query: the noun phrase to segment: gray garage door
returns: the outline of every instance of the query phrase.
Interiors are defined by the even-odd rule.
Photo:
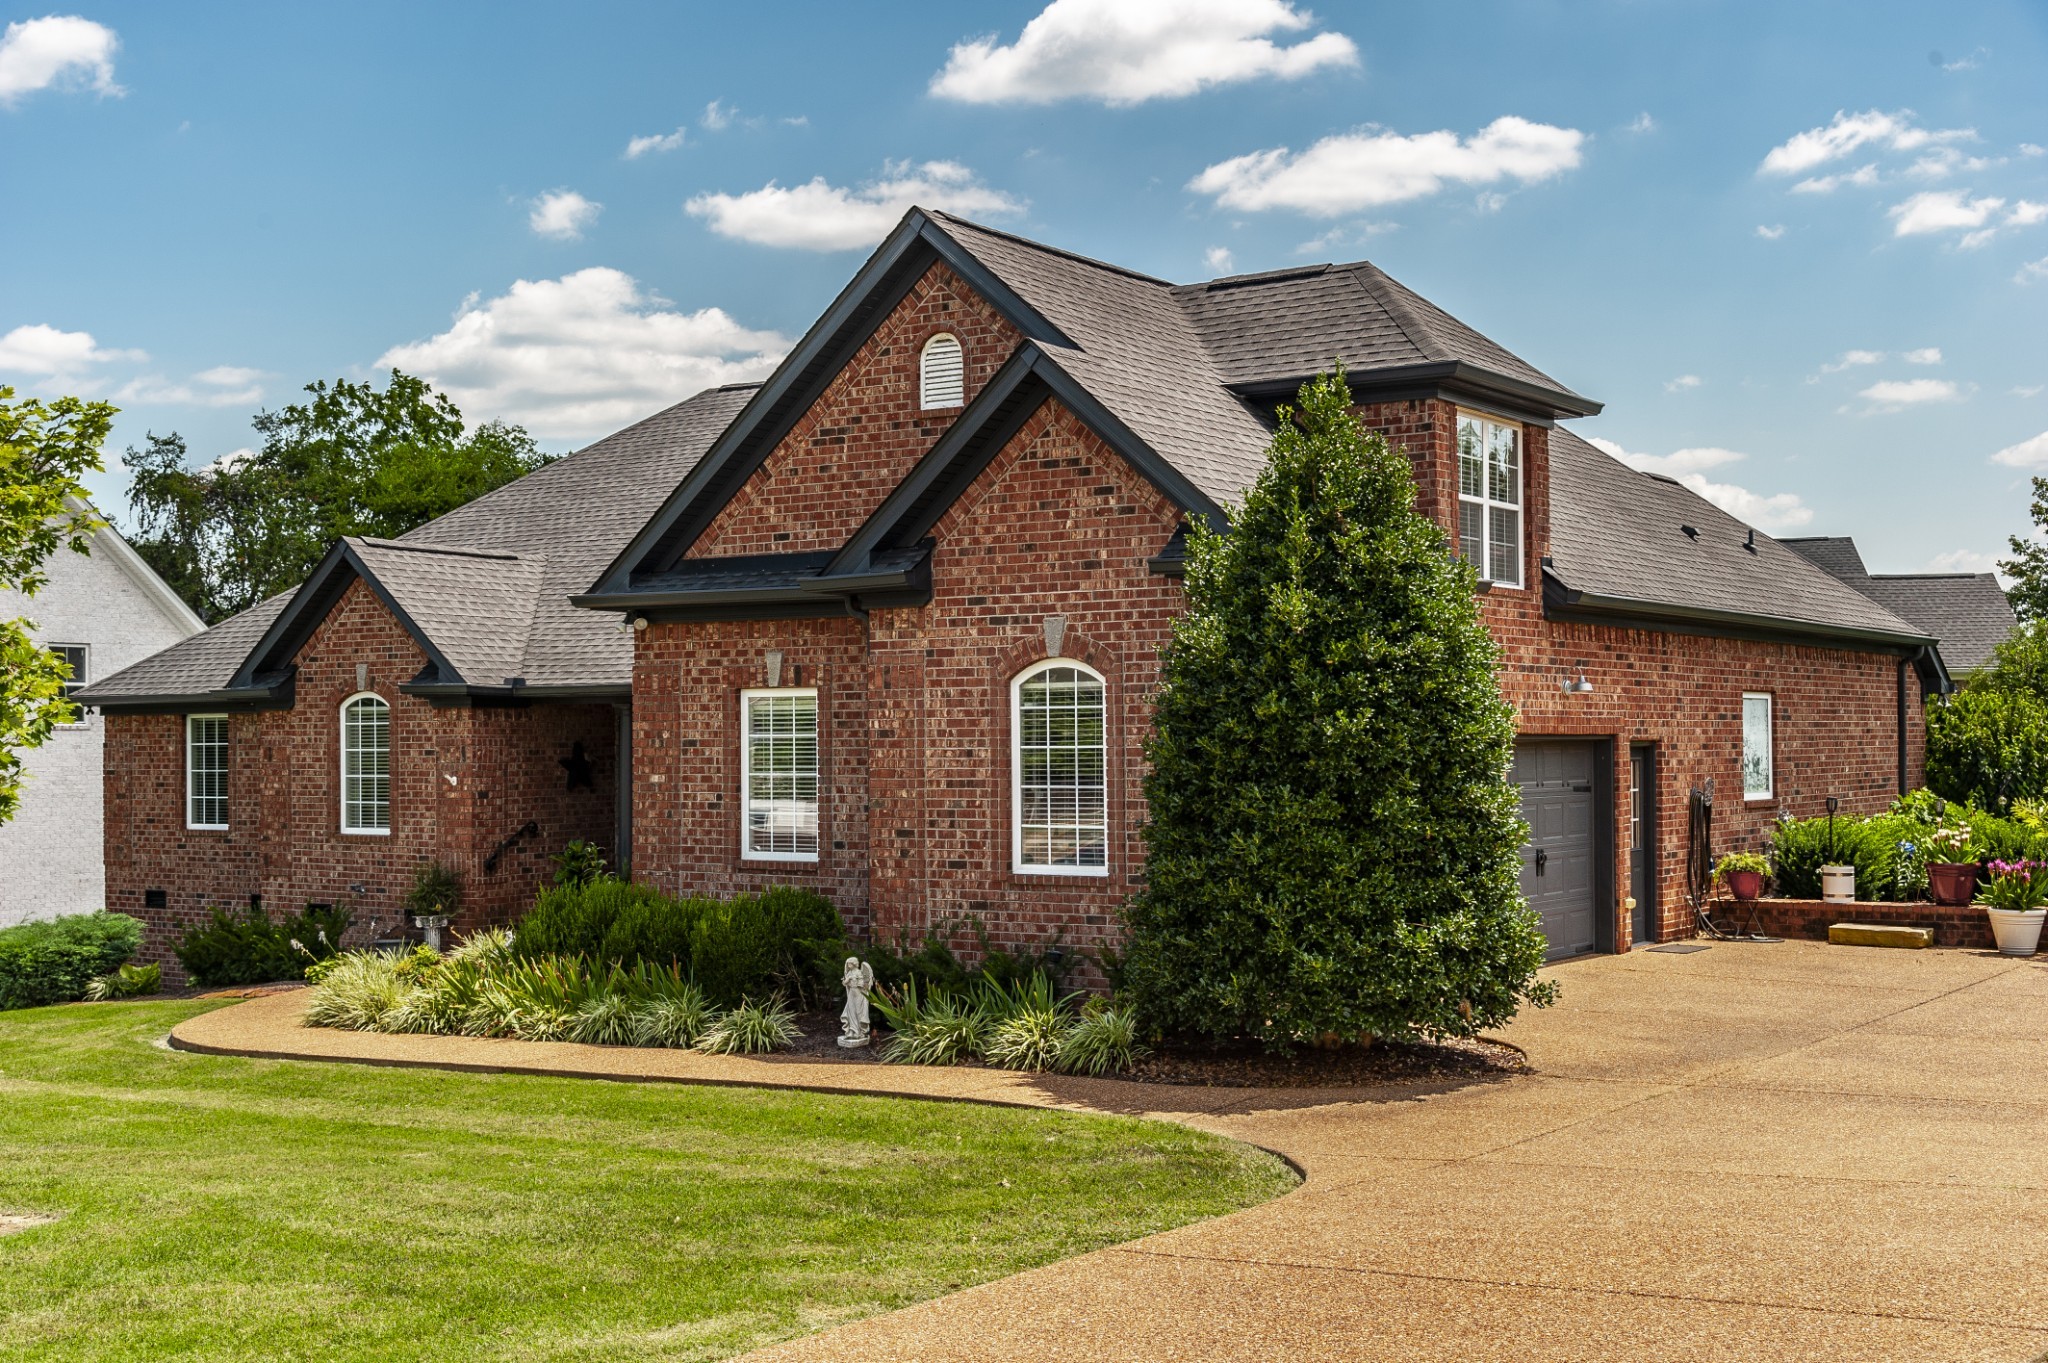
[[[1520,789],[1522,812],[1531,827],[1531,837],[1522,854],[1521,884],[1530,905],[1539,912],[1553,959],[1596,949],[1595,874],[1595,748],[1591,743],[1518,743],[1511,778]]]

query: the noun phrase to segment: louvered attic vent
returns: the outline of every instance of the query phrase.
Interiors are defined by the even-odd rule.
[[[964,404],[964,358],[960,343],[954,335],[942,333],[932,337],[923,348],[920,365],[920,409],[959,407]]]

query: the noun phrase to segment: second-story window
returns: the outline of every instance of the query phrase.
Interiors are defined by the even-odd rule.
[[[1505,587],[1523,586],[1523,499],[1520,426],[1461,412],[1458,417],[1459,491],[1459,541],[1461,554],[1476,565],[1481,576]]]
[[[919,407],[924,410],[957,407],[964,405],[964,359],[961,344],[955,336],[941,332],[927,340],[920,357],[920,392]]]

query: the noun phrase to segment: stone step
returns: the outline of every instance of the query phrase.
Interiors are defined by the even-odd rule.
[[[1935,933],[1929,928],[1875,924],[1835,923],[1829,926],[1828,939],[1831,944],[1915,949],[1932,947]]]

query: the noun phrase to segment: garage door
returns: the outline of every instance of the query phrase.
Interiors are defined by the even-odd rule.
[[[1521,886],[1531,907],[1539,912],[1552,959],[1596,949],[1595,792],[1596,751],[1594,745],[1574,743],[1522,743],[1517,745],[1511,778],[1519,788],[1523,814],[1532,832],[1522,854]]]

